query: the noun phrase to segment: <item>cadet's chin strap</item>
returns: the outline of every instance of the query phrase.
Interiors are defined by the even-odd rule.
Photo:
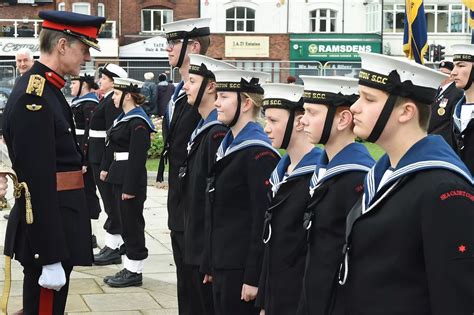
[[[0,173],[9,176],[13,182],[14,192],[13,194],[15,199],[20,199],[22,190],[24,190],[25,200],[25,207],[26,211],[25,216],[27,225],[33,224],[33,216],[31,200],[31,196],[26,183],[24,182],[19,182],[15,172],[13,170],[2,163],[0,163]],[[4,284],[3,293],[1,299],[1,309],[4,314],[7,314],[8,302],[10,293],[11,285],[11,257],[6,255],[5,256],[5,265]]]
[[[371,133],[367,139],[366,140],[366,141],[374,143],[377,141],[384,129],[389,119],[394,107],[396,101],[398,96],[396,95],[390,94],[386,102],[385,103],[381,113]]]
[[[231,122],[227,125],[229,128],[234,126],[237,122],[240,116],[241,106],[241,99],[240,92],[237,92],[237,106],[236,111],[233,118]]]
[[[80,97],[81,94],[84,81],[83,80],[79,80],[79,89],[77,95],[77,97]]]
[[[328,111],[326,116],[322,133],[321,138],[319,142],[319,144],[326,144],[329,139],[336,111],[336,107],[334,106],[328,105]]]
[[[183,40],[181,49],[179,58],[177,63],[175,67],[179,68],[181,67],[185,57],[187,48],[188,42],[189,41],[187,37],[184,37]]]
[[[122,108],[123,110],[123,104],[125,96],[126,96],[127,92],[123,91],[121,96],[119,104],[119,108]]]
[[[290,109],[289,113],[290,113],[286,127],[284,137],[282,143],[280,147],[282,149],[287,149],[288,146],[290,141],[293,130],[294,121],[295,117],[295,109]]]
[[[467,84],[466,85],[466,86],[462,89],[466,91],[467,90],[470,88],[474,80],[474,63],[472,63],[472,67],[470,73]]]
[[[209,81],[208,78],[204,77],[197,95],[193,106],[197,108],[198,108],[202,100],[203,95],[206,87],[207,87]]]

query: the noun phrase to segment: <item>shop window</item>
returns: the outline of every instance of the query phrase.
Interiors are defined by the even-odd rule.
[[[245,7],[235,7],[226,10],[226,31],[231,32],[255,32],[255,10]]]

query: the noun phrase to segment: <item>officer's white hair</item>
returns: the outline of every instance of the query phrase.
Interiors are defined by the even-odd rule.
[[[27,48],[21,48],[16,52],[15,56],[16,58],[20,55],[24,54],[28,56],[28,59],[33,60],[34,58],[33,59],[33,54],[31,50]]]
[[[152,72],[148,72],[144,74],[144,79],[147,80],[153,80],[154,78],[154,74]]]

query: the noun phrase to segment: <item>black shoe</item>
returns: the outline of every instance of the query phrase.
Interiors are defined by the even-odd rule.
[[[93,249],[98,247],[97,243],[97,239],[95,235],[92,234],[92,247]]]
[[[127,254],[126,253],[126,251],[125,244],[122,244],[119,249],[120,250],[120,254],[123,255]]]
[[[113,276],[109,278],[110,277],[105,277],[109,279],[106,280],[104,277],[104,282],[108,285],[112,287],[119,287],[140,286],[142,285],[142,274],[131,272],[124,268]]]
[[[97,265],[104,266],[102,265],[121,264],[122,260],[119,249],[114,250],[106,246],[98,253],[99,254],[94,255],[94,264]]]
[[[8,214],[10,213],[6,214],[3,216],[7,221],[9,218],[10,214]]]

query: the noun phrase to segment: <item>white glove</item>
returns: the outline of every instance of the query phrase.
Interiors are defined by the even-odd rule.
[[[38,280],[38,284],[42,287],[49,289],[52,289],[58,291],[66,284],[66,278],[64,270],[61,263],[59,262],[53,264],[47,265],[42,266],[42,273]]]

